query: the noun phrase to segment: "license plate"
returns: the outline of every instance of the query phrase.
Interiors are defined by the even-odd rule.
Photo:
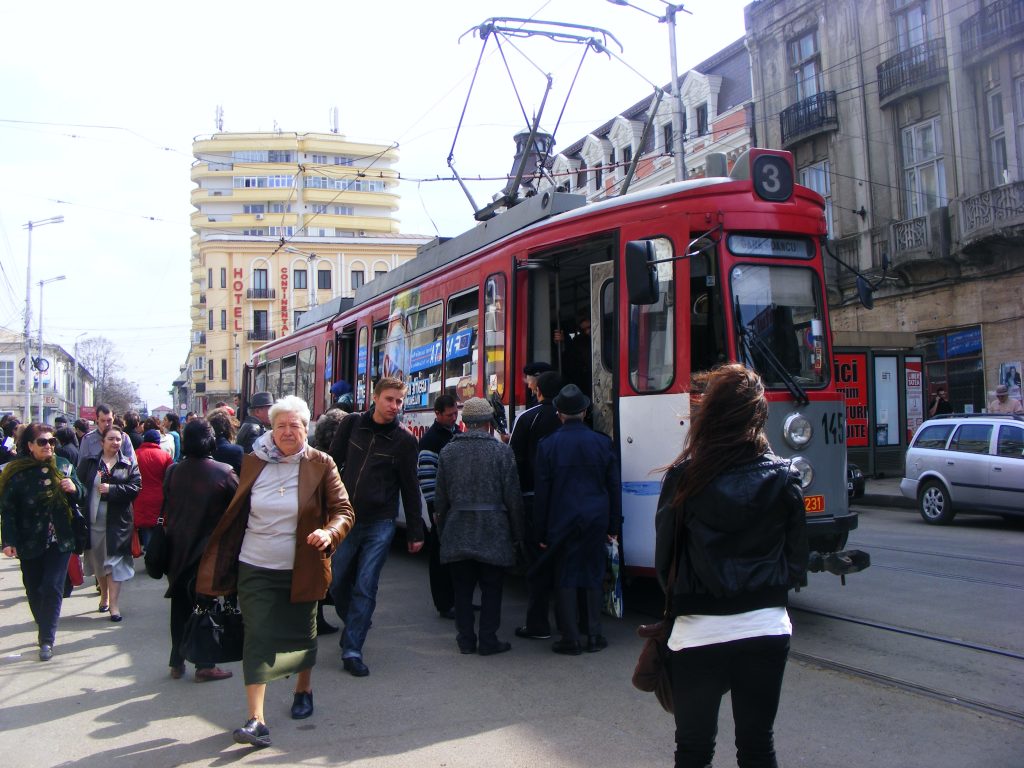
[[[809,514],[816,513],[820,513],[825,511],[825,497],[822,495],[809,495],[804,497],[804,502],[805,512]]]

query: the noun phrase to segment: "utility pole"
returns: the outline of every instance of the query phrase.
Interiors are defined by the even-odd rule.
[[[31,314],[30,304],[31,286],[32,233],[34,228],[51,224],[63,223],[65,217],[61,215],[41,220],[27,222],[23,227],[28,230],[28,252],[26,272],[26,292],[24,326],[25,404],[24,409],[24,423],[31,422],[32,396],[32,383],[31,379],[32,367],[30,326]]]

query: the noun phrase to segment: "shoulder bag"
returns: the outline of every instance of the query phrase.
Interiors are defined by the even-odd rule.
[[[213,665],[241,660],[244,637],[244,626],[241,614],[234,601],[226,599],[199,600],[186,622],[181,643],[181,654],[187,660],[198,665]]]
[[[169,543],[164,526],[164,521],[162,515],[156,522],[155,527],[151,529],[149,541],[145,550],[144,564],[146,572],[151,578],[160,579],[167,573],[169,562]]]
[[[71,504],[71,523],[74,540],[74,554],[80,555],[91,548],[91,541],[90,524],[88,519],[82,512],[77,504]]]

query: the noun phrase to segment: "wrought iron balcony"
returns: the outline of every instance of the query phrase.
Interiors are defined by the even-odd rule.
[[[996,235],[1003,229],[1021,227],[1024,223],[1024,181],[1019,181],[993,188],[975,195],[962,197],[959,202],[959,218],[961,241],[965,243]]]
[[[884,107],[893,100],[948,80],[946,47],[944,38],[929,41],[893,56],[878,65],[877,70],[880,105]]]
[[[257,288],[255,289],[248,289],[246,293],[248,299],[272,300],[276,298],[276,293],[275,289],[263,288]]]
[[[276,339],[276,333],[274,330],[266,329],[258,329],[254,330],[247,331],[247,341],[268,341]]]
[[[1024,0],[996,0],[961,24],[961,44],[965,61],[968,65],[976,63],[983,58],[1024,39]]]
[[[780,113],[782,145],[786,147],[817,134],[838,129],[837,99],[835,91],[825,91],[810,96],[788,107]]]

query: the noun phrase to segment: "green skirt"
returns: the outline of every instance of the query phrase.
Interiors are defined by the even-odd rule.
[[[265,569],[240,562],[238,580],[238,596],[245,629],[242,665],[245,685],[261,684],[297,673],[314,666],[317,654],[316,617],[317,601],[292,603],[290,599],[292,571]]]

